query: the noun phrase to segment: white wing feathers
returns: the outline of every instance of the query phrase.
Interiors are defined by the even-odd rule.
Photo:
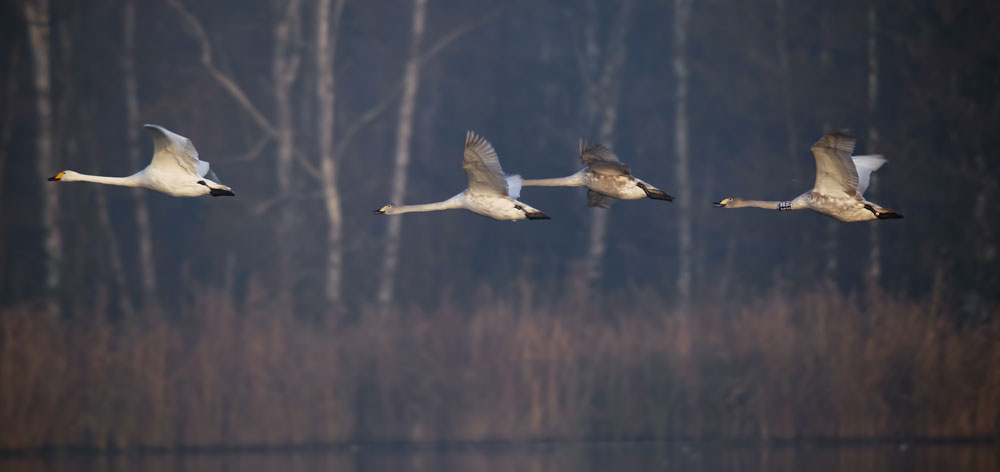
[[[465,145],[463,166],[468,178],[468,192],[475,194],[486,194],[508,196],[508,180],[505,176],[499,162],[498,155],[490,143],[486,139],[468,130]]]
[[[197,151],[191,141],[187,138],[176,134],[160,126],[148,124],[143,126],[152,136],[154,147],[154,153],[150,167],[165,171],[180,172],[203,177],[209,172],[209,163],[199,160]]]
[[[869,186],[871,173],[877,170],[888,161],[881,155],[865,155],[863,156],[852,156],[853,161],[858,175],[858,182],[857,191],[859,196],[863,195]]]
[[[816,178],[814,191],[827,195],[846,195],[852,197],[857,195],[859,181],[858,174],[851,156],[854,148],[855,138],[843,131],[839,131],[826,135],[814,144],[811,149],[816,161]]]

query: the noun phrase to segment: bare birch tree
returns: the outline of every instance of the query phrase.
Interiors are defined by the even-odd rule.
[[[872,0],[869,4],[867,11],[867,44],[868,66],[868,101],[867,105],[869,121],[867,154],[877,153],[879,137],[876,122],[876,115],[878,99],[878,81],[879,77],[878,64],[878,52],[877,31],[878,27],[876,3]],[[877,225],[870,225],[869,232],[870,239],[869,243],[868,280],[870,286],[878,286],[881,273],[881,243]],[[874,198],[877,187],[878,173],[872,173],[868,190],[869,198]]]
[[[53,119],[50,62],[51,64],[51,38],[49,0],[26,0],[23,4],[23,12],[26,20],[29,45],[33,61],[33,83],[36,96],[35,100],[37,127],[36,145],[37,149],[37,167],[41,182],[50,177],[54,167],[53,154]],[[42,190],[42,223],[44,234],[44,245],[46,274],[45,287],[47,294],[47,310],[51,316],[59,316],[60,305],[57,293],[61,283],[62,241],[58,219],[60,204],[57,192],[47,188]]]
[[[827,5],[822,5],[820,24],[821,35],[820,66],[821,73],[823,78],[830,77],[833,71],[830,44],[832,43],[829,11],[831,7]],[[831,219],[826,223],[825,252],[826,260],[824,271],[825,278],[830,281],[834,280],[838,265],[838,244],[837,235],[840,225],[838,221]],[[833,131],[833,126],[825,117],[822,126],[823,135]],[[825,106],[830,106],[830,102],[824,101]]]
[[[3,112],[0,124],[0,188],[3,188],[7,161],[9,157],[8,151],[13,134],[16,107],[13,105],[17,97],[19,85],[18,80],[20,69],[19,65],[20,51],[19,43],[9,48],[9,59],[6,64],[6,89],[4,93],[4,101],[0,104],[0,108]],[[0,296],[2,296],[5,278],[5,239],[4,228],[0,224]],[[0,191],[0,221],[4,221],[2,194]]]
[[[343,232],[342,223],[342,212],[338,177],[337,157],[333,153],[333,146],[335,110],[335,77],[333,68],[340,22],[345,0],[336,0],[331,18],[331,0],[320,0],[317,9],[316,47],[317,81],[317,96],[319,107],[317,126],[318,147],[320,159],[321,180],[328,223],[327,256],[326,267],[325,296],[328,306],[339,308],[342,304],[342,270],[343,264],[342,241]]]
[[[294,121],[292,112],[291,89],[297,77],[300,63],[299,38],[301,22],[301,0],[290,0],[280,5],[279,17],[274,26],[274,47],[272,61],[272,78],[274,90],[275,112],[275,124],[278,145],[276,165],[276,172],[279,196],[284,204],[277,223],[276,231],[279,262],[279,297],[283,305],[291,302],[293,289],[298,275],[293,269],[294,265],[296,232],[298,221],[298,213],[295,205],[288,205],[289,197],[293,190],[295,145]]]
[[[142,169],[142,161],[140,156],[139,115],[137,81],[135,67],[135,0],[125,0],[122,12],[123,16],[123,54],[121,59],[126,109],[126,130],[128,159],[132,169]],[[139,188],[132,188],[131,192],[137,231],[140,276],[142,289],[142,298],[144,306],[156,306],[157,281],[150,218],[145,192]]]
[[[598,40],[597,28],[601,17],[595,1],[589,1],[587,5],[589,13],[585,29],[585,50],[579,62],[584,85],[585,97],[585,107],[589,130],[597,128],[598,138],[605,146],[613,146],[614,134],[617,121],[621,76],[627,52],[625,41],[632,1],[626,0],[619,5],[619,13],[608,36],[606,45],[602,49]],[[586,274],[588,285],[592,287],[596,286],[603,276],[603,263],[606,250],[606,238],[609,213],[606,209],[594,208],[591,212],[589,239],[587,255]],[[601,293],[598,289],[589,293]]]
[[[404,200],[406,188],[408,163],[409,165],[414,111],[419,84],[420,64],[420,44],[423,39],[427,0],[414,0],[410,54],[404,73],[403,92],[401,100],[397,130],[392,194],[391,201],[398,203]],[[388,221],[384,255],[381,273],[381,281],[377,297],[378,303],[387,304],[393,300],[395,276],[397,272],[402,218],[393,218]]]
[[[687,106],[689,73],[686,55],[687,31],[693,0],[674,0],[675,13],[674,30],[674,46],[673,69],[676,89],[675,104],[675,138],[676,174],[678,193],[677,197],[680,213],[678,225],[678,269],[677,284],[678,306],[682,311],[689,307],[692,289],[692,253],[693,247],[689,153],[688,140],[689,136]]]

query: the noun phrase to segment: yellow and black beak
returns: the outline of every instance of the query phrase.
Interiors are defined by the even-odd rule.
[[[377,210],[374,210],[373,214],[385,214],[386,211],[389,207],[389,205],[386,205],[381,208]]]
[[[732,198],[726,198],[716,202],[712,202],[715,207],[726,207],[732,200]]]
[[[64,172],[59,172],[59,173],[52,177],[48,178],[48,181],[60,181],[62,178],[64,174]]]

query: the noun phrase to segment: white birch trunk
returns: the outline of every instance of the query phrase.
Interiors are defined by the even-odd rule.
[[[130,168],[139,169],[143,167],[140,155],[139,116],[137,84],[135,65],[135,0],[125,0],[123,11],[123,45],[122,68],[125,94],[127,150]],[[143,307],[157,306],[156,299],[157,285],[155,260],[153,254],[153,248],[150,216],[145,193],[141,188],[131,189],[137,233],[140,275],[142,290]]]
[[[321,179],[328,225],[325,295],[327,305],[339,310],[342,305],[342,269],[343,265],[342,238],[343,233],[341,201],[337,178],[338,172],[336,158],[333,154],[333,143],[335,111],[335,78],[333,68],[340,20],[345,0],[336,0],[334,7],[331,27],[331,0],[320,0],[317,9],[316,49],[317,59],[317,99],[319,106],[317,125],[318,147],[320,158]]]
[[[627,0],[621,4],[619,14],[610,34],[602,57],[597,41],[596,26],[601,19],[595,2],[590,2],[591,17],[588,22],[586,45],[586,56],[589,64],[583,69],[585,74],[588,67],[600,73],[599,82],[590,87],[588,102],[588,110],[591,124],[598,124],[598,134],[600,142],[609,147],[613,147],[614,135],[617,119],[621,74],[627,51],[625,39],[632,2]],[[609,210],[596,208],[591,211],[590,232],[586,270],[588,286],[592,288],[591,293],[601,293],[596,287],[603,277],[603,263],[606,250],[606,239],[609,216]],[[599,64],[603,64],[603,68],[597,69]]]
[[[278,20],[275,25],[275,42],[273,54],[272,73],[276,111],[275,124],[278,148],[276,164],[276,173],[279,197],[284,204],[276,228],[276,243],[278,247],[279,282],[278,287],[280,304],[286,306],[291,303],[293,289],[298,275],[294,270],[294,262],[296,239],[295,235],[298,221],[296,206],[288,204],[293,184],[294,154],[294,127],[291,98],[291,88],[297,76],[299,63],[299,52],[297,42],[301,16],[301,0],[289,0],[283,7]]]
[[[877,12],[874,1],[869,4],[867,13],[868,33],[867,49],[868,55],[868,112],[869,120],[867,153],[872,154],[878,152],[879,137],[876,125],[876,117],[878,93],[878,83],[879,75],[878,71],[877,36]],[[878,230],[878,225],[872,224],[869,229],[870,240],[869,245],[869,261],[867,273],[870,287],[880,285],[881,269],[881,242]],[[877,190],[878,173],[872,173],[868,190],[867,189],[868,198],[877,201],[874,197]]]
[[[675,11],[673,72],[676,85],[675,110],[675,153],[676,157],[677,201],[680,212],[678,224],[678,268],[677,283],[678,307],[683,311],[687,309],[690,303],[692,288],[692,222],[689,160],[687,99],[689,74],[686,57],[687,29],[693,0],[674,0]]]
[[[784,0],[776,0],[777,46],[778,55],[782,105],[787,138],[787,150],[789,158],[794,157],[798,151],[796,124],[792,111],[792,101],[790,93],[790,62],[788,50],[787,27],[787,18]]]
[[[29,45],[33,60],[33,82],[36,95],[37,131],[36,141],[38,174],[42,183],[54,173],[53,150],[53,126],[50,70],[51,48],[49,0],[30,0],[25,2],[23,8],[27,26]],[[42,223],[44,234],[44,244],[46,273],[45,284],[47,303],[47,310],[51,316],[58,316],[60,311],[58,292],[61,282],[62,242],[61,233],[58,221],[60,205],[57,192],[47,187],[41,191],[42,205]]]
[[[837,237],[840,224],[837,220],[830,219],[826,224],[825,246],[826,260],[824,271],[824,278],[828,281],[834,281],[838,266],[838,241]],[[831,38],[831,32],[829,6],[823,5],[821,13],[821,39],[820,66],[823,77],[829,77],[832,72],[832,59],[830,50]],[[833,131],[830,121],[823,121],[822,129],[823,135]]]
[[[404,200],[407,180],[407,170],[409,164],[414,111],[419,83],[419,71],[420,61],[419,52],[424,30],[427,0],[414,0],[414,4],[410,55],[404,73],[404,85],[399,114],[397,131],[392,195],[390,201],[398,204]],[[402,218],[390,218],[388,221],[384,255],[381,273],[381,281],[377,297],[378,303],[387,304],[392,302],[394,295],[394,285],[398,262]]]

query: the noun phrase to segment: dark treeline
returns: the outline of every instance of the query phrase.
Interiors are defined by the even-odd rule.
[[[283,0],[197,2],[178,0],[7,0],[0,7],[0,257],[0,447],[236,445],[373,440],[446,440],[677,437],[734,438],[991,436],[998,434],[998,300],[996,127],[1000,122],[1000,6],[989,2],[928,0],[896,5],[874,0],[726,2],[715,0],[554,2]],[[520,198],[552,216],[552,221],[505,223],[458,211],[389,217],[372,215],[384,203],[420,203],[448,199],[467,184],[460,164],[462,139],[471,128],[495,145],[505,171],[533,178],[568,175],[578,169],[577,139],[602,140],[612,145],[637,175],[684,200],[619,202],[603,213],[588,208],[582,190],[525,188]],[[788,200],[811,187],[815,173],[809,146],[826,131],[848,127],[859,137],[856,153],[887,156],[865,197],[907,215],[903,220],[844,225],[814,213],[714,209],[710,202],[729,196]],[[61,169],[123,177],[146,165],[153,149],[140,124],[157,123],[190,138],[236,198],[176,199],[153,192],[44,180]]]

